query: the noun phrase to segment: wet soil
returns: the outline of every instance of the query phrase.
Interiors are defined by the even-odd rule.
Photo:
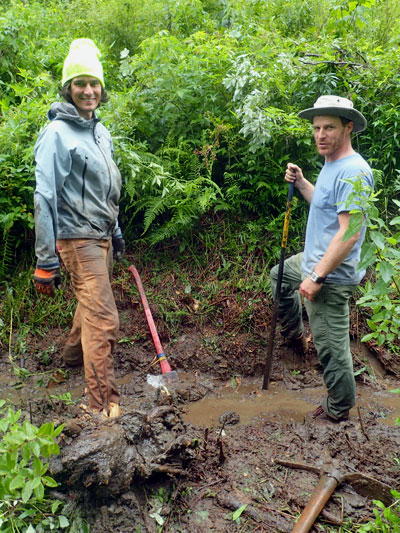
[[[82,368],[65,368],[60,355],[68,329],[54,328],[43,338],[31,337],[23,362],[30,376],[22,381],[11,373],[7,352],[1,355],[0,394],[23,410],[23,415],[37,425],[49,420],[66,425],[60,439],[61,454],[51,462],[52,472],[60,484],[55,495],[68,502],[77,517],[88,524],[93,532],[114,533],[149,532],[291,532],[322,474],[338,470],[344,475],[362,473],[361,483],[347,478],[337,487],[311,531],[339,531],[344,522],[350,531],[373,518],[373,498],[390,503],[390,488],[400,489],[399,444],[400,395],[389,391],[398,388],[399,364],[395,357],[381,348],[360,343],[362,327],[353,307],[351,338],[357,384],[357,405],[351,410],[349,420],[338,423],[311,420],[309,415],[320,403],[325,394],[321,371],[312,342],[307,357],[300,358],[276,335],[270,385],[267,391],[262,391],[263,375],[272,308],[266,294],[259,295],[259,303],[249,302],[251,295],[220,293],[212,301],[216,312],[206,318],[198,301],[186,293],[175,279],[165,277],[158,285],[157,291],[173,292],[176,304],[186,312],[171,326],[159,306],[150,304],[168,362],[178,372],[179,380],[153,386],[160,374],[159,364],[152,364],[155,351],[138,294],[132,287],[127,273],[121,272],[114,288],[121,321],[120,341],[115,351],[115,367],[122,399],[122,417],[114,421],[100,422],[73,403],[85,401],[85,386]],[[151,272],[141,276],[145,287],[151,283]],[[242,317],[246,306],[251,309],[251,316]],[[61,396],[67,393],[72,394],[68,403]]]

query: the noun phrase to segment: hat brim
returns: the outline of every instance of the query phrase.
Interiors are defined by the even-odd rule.
[[[313,117],[318,116],[335,116],[342,117],[353,122],[353,132],[360,132],[366,130],[367,122],[364,116],[358,111],[354,109],[343,108],[335,107],[314,107],[312,108],[306,109],[298,113],[298,117],[307,119],[312,121]]]
[[[66,84],[70,82],[75,78],[83,76],[91,77],[97,79],[100,83],[102,85],[103,89],[105,89],[104,80],[97,76],[91,73],[87,73],[83,72],[84,73],[74,73],[69,77],[67,77],[63,78],[62,83],[63,88]]]

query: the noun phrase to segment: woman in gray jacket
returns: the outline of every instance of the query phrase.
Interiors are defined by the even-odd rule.
[[[59,255],[68,271],[78,303],[72,328],[63,351],[64,362],[72,366],[84,364],[90,411],[112,418],[120,415],[119,398],[115,377],[112,353],[117,338],[119,319],[110,283],[113,254],[120,261],[125,247],[118,221],[121,176],[113,159],[112,139],[107,129],[100,122],[94,111],[106,98],[102,67],[99,60],[100,52],[91,39],[77,39],[72,43],[63,67],[62,94],[66,101],[53,103],[48,114],[50,122],[39,136],[35,146],[36,186],[34,197],[37,265],[34,275],[35,284],[39,292],[51,296],[60,282]]]

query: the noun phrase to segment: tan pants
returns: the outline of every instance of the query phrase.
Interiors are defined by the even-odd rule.
[[[112,354],[117,337],[119,326],[119,318],[110,283],[112,268],[112,249],[111,240],[79,239],[63,239],[57,241],[57,247],[62,260],[70,275],[71,281],[78,303],[73,322],[73,326],[65,347],[78,355],[82,354],[89,398],[89,407],[98,410],[108,406],[111,402],[119,404],[119,395],[116,384]]]

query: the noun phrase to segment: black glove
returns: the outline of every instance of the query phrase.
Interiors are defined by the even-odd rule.
[[[48,271],[42,269],[36,268],[34,272],[34,282],[37,290],[41,293],[50,297],[54,297],[55,293],[55,288],[59,287],[61,283],[61,277],[59,269]]]
[[[121,261],[124,255],[125,251],[125,242],[121,235],[120,237],[113,237],[112,239],[113,255],[116,261]]]

